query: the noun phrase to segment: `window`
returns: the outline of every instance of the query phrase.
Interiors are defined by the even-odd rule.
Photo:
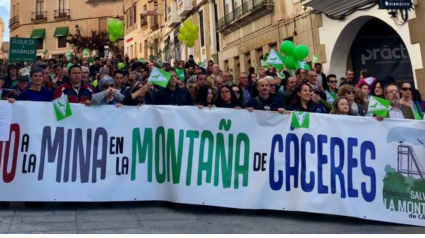
[[[224,15],[226,16],[229,12],[229,0],[223,0],[224,2]]]
[[[132,23],[136,24],[137,22],[136,16],[137,16],[136,6],[134,6],[133,13],[133,18],[134,22]]]
[[[36,0],[36,11],[38,15],[41,15],[44,10],[44,0]]]
[[[139,46],[140,53],[142,53],[142,43],[140,43]]]
[[[233,0],[233,12],[238,6],[238,0]]]
[[[59,7],[58,8],[60,13],[64,12],[65,8],[65,0],[59,0]]]
[[[201,11],[199,12],[200,26],[200,33],[201,43],[201,47],[204,47],[205,45],[204,30],[204,20],[203,11]]]
[[[130,26],[134,25],[133,24],[133,23],[134,19],[133,21],[134,16],[133,15],[134,11],[132,10],[130,10]]]
[[[66,48],[67,46],[66,37],[64,36],[60,37],[57,37],[58,43],[58,48]]]
[[[164,1],[165,5],[165,10],[166,14],[164,14],[165,22],[167,22],[168,18],[168,14],[169,14],[171,13],[167,10],[169,10],[167,5],[167,1]]]
[[[37,38],[37,50],[41,50],[45,47],[43,47],[44,43],[44,39],[42,38]]]

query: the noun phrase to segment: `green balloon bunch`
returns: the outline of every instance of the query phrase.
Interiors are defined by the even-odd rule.
[[[285,65],[287,69],[293,70],[301,68],[303,68],[307,70],[310,70],[310,66],[304,62],[304,59],[309,56],[309,51],[308,47],[304,45],[300,45],[296,46],[290,41],[286,40],[281,43],[280,48],[281,52],[283,52],[286,56]]]
[[[108,34],[109,32],[109,39],[111,42],[115,42],[119,39],[118,38],[124,37],[124,23],[121,21],[112,18],[108,20],[107,29]]]
[[[198,31],[199,33],[199,27],[194,24],[190,19],[188,19],[184,21],[183,26],[179,28],[180,35],[179,33],[178,38],[179,42],[185,43],[187,47],[191,48],[194,47],[195,43],[195,40],[197,40],[199,36]]]

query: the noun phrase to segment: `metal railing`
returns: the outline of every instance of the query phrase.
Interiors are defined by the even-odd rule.
[[[234,10],[234,11],[227,14],[222,18],[218,20],[218,28],[222,28],[228,25],[235,20],[239,19],[240,18],[244,15],[248,13],[254,12],[257,8],[262,6],[266,4],[267,3],[273,3],[273,0],[248,0],[240,6],[235,9]]]
[[[12,17],[9,22],[9,28],[12,29],[13,29],[19,26],[20,22],[19,21],[19,15]]]
[[[70,18],[70,9],[61,9],[59,10],[55,10],[54,13],[54,18],[57,19]]]
[[[42,11],[38,12],[32,12],[32,15],[31,20],[34,21],[46,21],[47,19],[47,11]]]

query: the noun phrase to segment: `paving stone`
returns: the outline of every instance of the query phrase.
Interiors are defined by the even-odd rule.
[[[14,233],[19,232],[26,233],[31,232],[35,232],[56,231],[76,231],[77,229],[76,224],[75,222],[69,223],[70,222],[64,223],[33,223],[17,222],[13,221],[9,231]]]
[[[219,226],[235,227],[249,225],[254,225],[254,226],[260,223],[261,223],[256,217],[252,217],[235,215],[197,215],[197,216],[200,221],[205,222],[213,226]]]
[[[111,230],[130,229],[137,229],[142,228],[142,225],[137,221],[116,221],[114,222],[90,222],[78,223],[78,231],[97,230]]]
[[[17,209],[15,215],[18,216],[75,216],[76,214],[75,210],[57,209],[53,210],[40,208],[41,209]]]
[[[85,209],[87,210],[77,209],[76,212],[77,216],[84,215],[101,215],[120,214],[134,214],[134,210],[130,208],[98,208],[94,209]]]
[[[0,216],[0,224],[10,224],[12,220],[13,216]]]
[[[118,229],[116,230],[92,230],[80,231],[77,233],[82,234],[139,234],[146,233],[144,230],[140,229]]]
[[[14,222],[18,222],[35,223],[57,223],[70,222],[74,222],[77,220],[76,219],[75,215],[62,215],[42,216],[23,216],[19,215],[14,217]]]
[[[150,234],[208,234],[211,232],[207,229],[202,227],[176,227],[174,228],[145,228],[143,229],[143,233]]]
[[[86,215],[88,214],[81,215],[77,215],[77,222],[81,223],[84,222],[94,222],[113,221],[138,221],[136,214],[130,213],[125,213],[123,214],[113,214],[93,215]]]
[[[165,228],[167,229],[172,228],[194,228],[203,227],[203,224],[197,220],[168,220],[164,221],[141,221],[143,228]]]
[[[137,213],[137,216],[140,221],[159,220],[195,220],[199,219],[194,215],[192,214],[182,213],[157,213],[149,214],[141,213]]]
[[[9,228],[10,224],[4,224],[0,223],[0,233],[5,234],[3,233],[8,233]]]

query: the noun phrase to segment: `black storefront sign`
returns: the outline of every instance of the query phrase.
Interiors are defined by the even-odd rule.
[[[357,35],[351,47],[351,54],[356,77],[359,77],[360,70],[365,69],[372,73],[373,76],[379,79],[383,79],[388,76],[394,77],[397,80],[402,79],[413,83],[414,80],[412,66],[408,51],[402,39],[389,25],[378,19],[372,19],[363,26]]]
[[[412,0],[379,0],[379,8],[382,9],[402,9],[400,10],[406,9],[410,9],[413,7]]]

